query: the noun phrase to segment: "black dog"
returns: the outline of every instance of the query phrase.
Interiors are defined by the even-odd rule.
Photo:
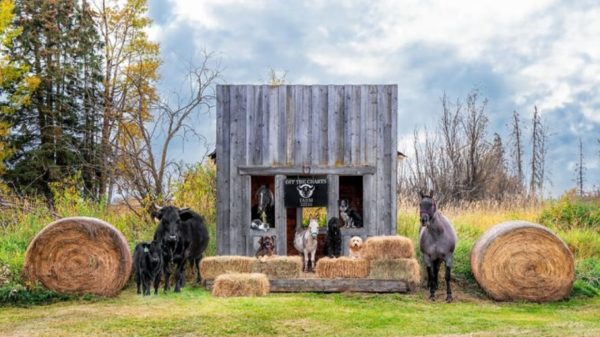
[[[274,254],[275,246],[275,236],[262,236],[259,241],[260,246],[256,253],[255,257],[259,258],[263,256],[271,256]]]
[[[162,275],[163,261],[162,251],[160,242],[156,241],[152,241],[150,244],[146,243],[140,243],[136,245],[133,255],[135,279],[137,286],[137,293],[141,295],[140,284],[143,289],[143,295],[150,295],[150,290],[151,284],[153,281],[154,289],[154,293],[157,294],[160,281]]]
[[[328,223],[327,235],[326,240],[326,252],[328,257],[332,258],[341,256],[341,252],[342,240],[340,228],[342,226],[340,220],[336,217],[332,217]]]
[[[341,199],[339,206],[340,215],[345,224],[347,228],[359,228],[363,227],[362,218],[358,212],[351,208],[350,204],[350,200],[346,199]]]

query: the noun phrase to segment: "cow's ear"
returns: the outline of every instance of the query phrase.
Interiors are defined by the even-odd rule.
[[[160,211],[152,211],[151,213],[151,217],[156,223],[160,222],[162,215]]]
[[[189,208],[183,208],[179,210],[179,216],[181,220],[182,221],[186,221],[194,217],[194,216],[192,212]]]

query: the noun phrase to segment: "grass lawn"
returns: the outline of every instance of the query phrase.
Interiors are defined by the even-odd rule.
[[[6,307],[0,308],[0,336],[221,336],[225,335],[352,336],[594,336],[600,336],[600,297],[589,299],[578,299],[548,304],[514,303],[497,303],[458,293],[455,303],[447,304],[442,301],[444,295],[439,291],[439,300],[433,303],[426,300],[424,291],[412,295],[319,294],[273,294],[263,298],[216,298],[200,288],[185,288],[183,293],[144,297],[136,295],[131,287],[116,298],[73,301],[26,308]]]

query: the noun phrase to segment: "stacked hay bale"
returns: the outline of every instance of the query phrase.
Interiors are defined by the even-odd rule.
[[[298,278],[302,269],[302,258],[299,256],[272,256],[264,259],[254,259],[254,261],[251,268],[253,273],[262,273],[268,276],[269,279],[289,279]]]
[[[241,256],[214,256],[203,258],[200,265],[200,271],[203,279],[215,279],[220,275],[228,273],[250,273],[252,270],[252,266],[256,259],[251,257]]]
[[[419,262],[414,257],[414,247],[412,241],[406,237],[398,236],[379,236],[369,238],[366,242],[364,252],[364,256],[369,262],[369,273],[368,278],[372,279],[387,280],[397,280],[406,282],[412,290],[414,289],[421,279]]]
[[[317,261],[315,270],[318,277],[330,279],[337,278],[366,278],[369,274],[369,261],[363,258],[353,258],[347,257],[333,258],[323,257]]]
[[[212,291],[213,296],[221,297],[248,296],[266,296],[269,292],[270,285],[269,280],[265,274],[259,273],[226,273],[218,276],[215,280]]]
[[[298,256],[273,256],[262,259],[257,259],[253,257],[239,256],[214,256],[204,258],[201,263],[200,268],[202,278],[210,280],[216,279],[220,275],[231,273],[261,273],[266,275],[271,279],[289,279],[299,277],[302,267],[302,259]]]
[[[57,292],[71,294],[91,294],[103,296],[116,296],[127,282],[131,271],[132,259],[126,239],[115,227],[99,219],[87,217],[72,217],[58,220],[48,225],[34,237],[27,250],[22,275],[25,281],[29,283],[39,282],[47,288]]]

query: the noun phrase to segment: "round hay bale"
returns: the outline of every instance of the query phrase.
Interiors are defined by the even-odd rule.
[[[25,280],[32,282],[38,281],[47,288],[60,293],[77,294],[92,294],[104,296],[114,296],[123,288],[129,278],[132,265],[132,259],[126,239],[115,227],[99,219],[87,217],[72,217],[58,220],[48,225],[34,237],[26,252],[23,274]]]
[[[488,230],[477,242],[471,251],[471,265],[472,271],[478,283],[493,299],[501,301],[514,300],[526,300],[538,302],[559,300],[569,295],[575,278],[573,255],[565,243],[547,228],[537,224],[523,221],[509,221],[497,225]]]
[[[363,258],[355,258],[345,257],[333,258],[323,257],[317,261],[315,270],[318,277],[321,278],[331,279],[336,278],[366,278],[369,274],[369,261]]]
[[[222,297],[245,296],[266,296],[269,292],[270,286],[268,278],[265,274],[257,273],[230,273],[219,275],[214,282],[212,292],[213,296]]]
[[[413,288],[421,282],[421,272],[419,262],[415,259],[406,259],[396,259],[374,260],[370,261],[370,269],[368,279],[390,280],[398,280],[406,282]]]
[[[220,275],[228,273],[250,273],[252,270],[252,264],[255,262],[256,258],[243,256],[210,256],[202,259],[200,265],[200,272],[203,279],[215,279]]]
[[[363,257],[369,260],[380,259],[389,259],[410,258],[414,258],[414,247],[412,242],[409,238],[397,235],[392,236],[376,236],[368,238],[364,246]]]
[[[296,278],[300,275],[302,268],[302,258],[299,256],[273,256],[263,259],[255,259],[252,265],[252,273],[262,273],[267,275],[269,279],[289,279]]]

